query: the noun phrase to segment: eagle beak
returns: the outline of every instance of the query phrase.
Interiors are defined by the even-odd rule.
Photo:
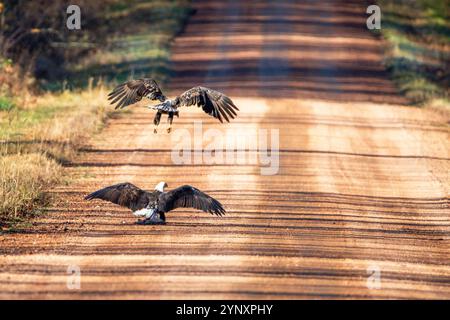
[[[166,183],[164,183],[164,188],[167,188],[168,186],[168,184]]]

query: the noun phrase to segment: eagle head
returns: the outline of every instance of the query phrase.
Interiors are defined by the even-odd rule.
[[[160,182],[155,186],[155,190],[160,192],[164,192],[164,188],[168,187],[167,183],[163,181]]]

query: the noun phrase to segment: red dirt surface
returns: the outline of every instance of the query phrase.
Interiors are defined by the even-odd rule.
[[[226,92],[242,110],[232,124],[222,124],[193,108],[181,110],[179,119],[175,118],[173,129],[193,130],[193,120],[202,121],[203,129],[280,129],[280,168],[277,175],[261,176],[259,164],[177,165],[172,163],[170,154],[175,142],[161,127],[158,135],[153,134],[152,122],[153,112],[135,107],[134,112],[112,120],[66,170],[76,178],[70,185],[58,187],[54,192],[57,201],[45,217],[36,219],[23,233],[0,235],[0,299],[69,298],[91,299],[110,298],[224,299],[239,298],[450,298],[449,130],[443,117],[428,110],[409,107],[393,86],[382,66],[382,43],[365,28],[365,6],[357,1],[262,1],[239,3],[235,1],[195,1],[197,12],[191,19],[185,31],[174,43],[172,61],[176,72],[170,87],[172,95],[199,84]],[[128,210],[108,203],[83,201],[83,195],[106,185],[128,181],[150,190],[162,179],[172,188],[184,184],[194,185],[220,200],[229,213],[221,219],[196,211],[178,209],[168,215],[168,224],[164,226],[139,226]],[[81,289],[67,289],[69,265],[79,266],[81,273]],[[379,286],[371,286],[370,274],[379,269]]]

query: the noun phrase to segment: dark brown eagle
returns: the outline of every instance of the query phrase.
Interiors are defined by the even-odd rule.
[[[163,190],[168,185],[164,182],[159,182],[156,186],[153,192],[143,190],[130,183],[122,183],[103,188],[86,196],[84,200],[100,199],[108,201],[131,209],[134,215],[138,217],[144,217],[144,219],[136,221],[139,224],[165,224],[165,213],[180,207],[198,209],[221,217],[226,212],[221,203],[194,187],[187,185],[182,186],[167,192]]]
[[[148,107],[157,111],[153,122],[155,126],[154,131],[156,133],[162,114],[168,114],[168,119],[169,127],[166,132],[171,132],[171,127],[174,115],[179,116],[178,108],[182,106],[188,107],[195,105],[202,108],[204,112],[216,118],[223,123],[223,119],[228,122],[236,117],[238,109],[230,98],[220,92],[207,88],[198,86],[190,89],[178,96],[172,100],[166,99],[156,81],[150,78],[141,78],[143,79],[131,80],[117,86],[107,97],[111,104],[116,104],[115,109],[123,108],[139,101],[144,97],[153,100],[158,100],[163,103]]]

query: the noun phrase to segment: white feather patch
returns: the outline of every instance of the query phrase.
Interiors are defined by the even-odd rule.
[[[152,215],[156,210],[157,209],[148,208],[144,208],[133,212],[133,216],[134,215],[137,217],[143,217],[148,218],[152,216]]]

